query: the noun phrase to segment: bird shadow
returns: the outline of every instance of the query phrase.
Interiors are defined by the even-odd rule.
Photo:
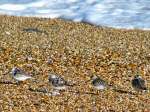
[[[10,84],[17,85],[19,84],[14,82],[8,81],[0,81],[0,84]]]
[[[83,94],[94,95],[98,95],[100,94],[92,92],[84,91],[86,92],[82,91],[67,91],[75,94]]]
[[[48,91],[46,89],[42,88],[34,88],[34,89],[30,87],[29,86],[28,90],[34,92],[44,93],[48,93]]]
[[[28,90],[33,92],[44,93],[52,93],[46,90],[48,89],[40,88],[33,88],[29,87]],[[95,95],[99,95],[99,94],[91,92],[87,92],[77,91],[74,91],[68,90],[66,91],[74,94],[88,94]],[[59,91],[62,92],[64,91]]]
[[[127,91],[119,89],[114,89],[114,91],[122,94],[127,94],[136,95],[136,94],[130,91]]]

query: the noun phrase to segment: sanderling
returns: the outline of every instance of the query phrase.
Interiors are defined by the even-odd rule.
[[[98,90],[102,90],[106,89],[107,85],[106,82],[99,77],[95,75],[91,77],[92,79],[92,85]]]
[[[11,72],[11,73],[13,77],[16,81],[24,81],[33,77],[30,76],[22,70],[18,68],[14,67]]]
[[[66,89],[67,86],[72,86],[70,85],[69,85],[67,81],[65,80],[60,76],[56,74],[50,74],[49,77],[48,81],[49,79],[49,81],[52,85],[54,89],[58,90],[62,90]]]
[[[142,79],[142,77],[138,75],[135,75],[134,79],[132,79],[132,86],[136,91],[140,91],[147,90],[146,84],[144,83],[146,83],[144,79]]]

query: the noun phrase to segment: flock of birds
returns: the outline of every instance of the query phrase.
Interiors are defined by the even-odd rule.
[[[69,84],[66,80],[59,75],[57,74],[49,74],[48,82],[49,80],[49,82],[52,86],[54,90],[60,92],[58,91],[64,90],[68,87],[66,86],[73,86],[73,84]],[[136,91],[140,92],[148,90],[148,88],[146,86],[146,81],[143,79],[142,78],[140,75],[135,75],[135,76],[132,80],[131,82],[132,86]],[[11,72],[12,77],[18,82],[21,82],[32,78],[29,74],[22,70],[16,67],[14,67]],[[103,90],[109,87],[113,87],[105,82],[107,81],[105,81],[98,76],[97,75],[93,75],[91,78],[91,84],[95,89],[99,90]]]

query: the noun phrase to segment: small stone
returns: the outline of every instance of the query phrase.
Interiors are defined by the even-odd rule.
[[[7,31],[4,32],[8,35],[11,35],[11,33]]]

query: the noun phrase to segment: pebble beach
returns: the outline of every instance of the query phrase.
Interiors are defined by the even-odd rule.
[[[28,17],[20,17],[1,15],[0,18],[0,87],[0,112],[150,112],[150,92],[138,93],[132,88],[131,81],[138,72],[147,82],[147,87],[150,87],[150,31],[118,29],[96,26],[85,23],[77,23],[60,19],[51,19]],[[46,90],[51,91],[52,88],[48,81],[48,77],[49,73],[55,73],[59,74],[68,81],[76,84],[76,86],[70,87],[66,90],[62,91],[60,95],[52,96],[46,93],[39,91]],[[108,89],[101,91],[95,90],[91,85],[90,78],[90,74],[96,74],[99,76],[109,84],[114,86],[119,91],[115,91]],[[13,67],[17,67],[22,69],[31,75],[34,79],[25,81],[19,84],[15,84],[15,81],[10,74]]]

